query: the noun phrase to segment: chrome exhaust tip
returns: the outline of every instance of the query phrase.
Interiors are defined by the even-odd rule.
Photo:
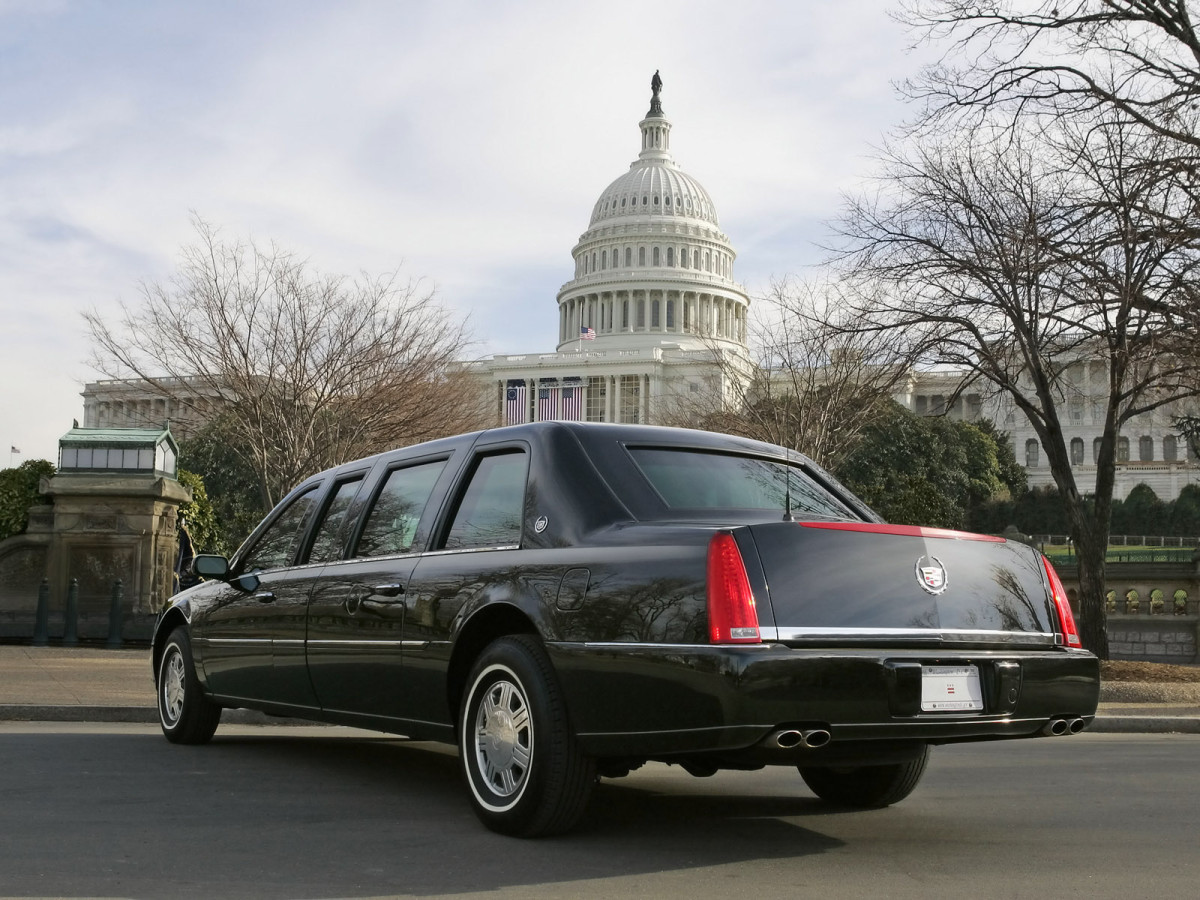
[[[1060,736],[1067,733],[1069,726],[1068,722],[1064,719],[1059,718],[1050,720],[1043,729],[1043,734],[1051,736]]]
[[[780,749],[794,749],[798,748],[815,749],[824,746],[830,742],[832,736],[827,728],[800,729],[790,728],[774,732],[768,739],[769,743]]]
[[[803,741],[803,735],[800,731],[793,729],[788,729],[777,732],[774,736],[774,742],[777,747],[784,749],[791,749],[800,745]]]
[[[1073,718],[1069,724],[1069,731],[1072,735],[1081,733],[1087,726],[1087,722],[1082,718]]]
[[[801,741],[806,748],[812,749],[822,747],[829,743],[831,739],[831,735],[829,731],[825,729],[812,729],[801,732]]]

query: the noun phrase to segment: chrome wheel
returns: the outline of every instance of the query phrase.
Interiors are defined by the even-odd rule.
[[[555,834],[568,830],[582,815],[595,780],[595,762],[580,751],[572,734],[556,674],[541,642],[533,635],[520,634],[498,638],[482,650],[469,673],[458,715],[459,758],[475,812],[488,827],[505,834],[524,836]]]
[[[501,680],[491,684],[477,710],[474,747],[479,770],[497,797],[507,798],[519,793],[524,784],[531,764],[533,752],[533,727],[527,701],[519,685],[507,680]]]
[[[157,671],[156,695],[160,722],[164,734],[172,743],[201,744],[210,740],[218,726],[222,708],[205,696],[194,667],[189,638],[186,628],[179,626],[169,635],[163,648]]]
[[[182,712],[185,694],[185,686],[186,672],[182,656],[177,647],[173,645],[169,649],[167,657],[163,662],[162,682],[162,714],[169,724],[177,722]]]

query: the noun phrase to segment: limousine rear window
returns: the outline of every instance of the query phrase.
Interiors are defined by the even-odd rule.
[[[810,478],[801,468],[770,459],[688,449],[652,447],[628,447],[629,451],[636,464],[670,510],[776,510],[782,515],[788,506],[794,515],[842,518],[859,518],[839,500]]]
[[[479,457],[473,468],[468,483],[457,504],[443,545],[444,549],[480,548],[519,545],[521,537],[528,455],[520,451],[506,451]]]

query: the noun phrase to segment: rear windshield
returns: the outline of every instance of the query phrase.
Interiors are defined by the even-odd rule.
[[[850,509],[809,477],[798,467],[767,459],[678,448],[644,448],[628,448],[634,461],[666,505],[673,510],[719,509],[784,511],[790,499],[790,509],[796,517],[844,518],[859,519]]]

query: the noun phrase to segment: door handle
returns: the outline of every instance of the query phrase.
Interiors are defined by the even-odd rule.
[[[371,593],[377,595],[387,597],[395,597],[404,594],[405,590],[403,585],[399,583],[388,583],[372,586]]]
[[[275,601],[276,595],[270,591],[263,591],[255,594],[255,599],[262,603],[270,603]]]

